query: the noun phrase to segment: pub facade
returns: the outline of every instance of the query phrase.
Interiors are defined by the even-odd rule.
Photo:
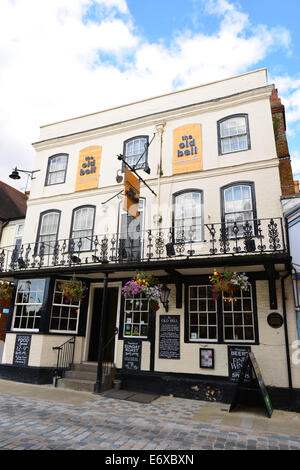
[[[297,339],[296,322],[291,281],[289,277],[291,262],[281,206],[282,184],[270,103],[274,86],[267,83],[266,69],[262,69],[227,79],[40,127],[40,140],[34,143],[36,178],[32,181],[21,249],[17,257],[8,249],[2,249],[0,261],[1,278],[13,282],[14,287],[0,373],[0,377],[32,383],[50,383],[58,376],[58,356],[70,351],[65,368],[94,363],[97,370],[94,392],[103,390],[103,378],[107,371],[120,380],[124,388],[205,400],[230,402],[238,363],[247,351],[254,351],[275,407],[295,408],[300,382],[298,368],[292,361],[292,342]],[[122,289],[127,282],[135,278],[137,272],[155,277],[162,291],[157,312],[150,308],[148,299],[139,294],[125,299]],[[249,286],[230,295],[222,292],[216,299],[211,290],[211,277],[225,271],[247,277]],[[82,281],[86,289],[82,302],[64,296],[60,286],[65,280]]]

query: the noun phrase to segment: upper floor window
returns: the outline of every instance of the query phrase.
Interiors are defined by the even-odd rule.
[[[136,169],[143,169],[149,173],[148,160],[148,140],[149,140],[148,136],[138,136],[127,140],[124,143],[124,157],[127,163],[132,167]]]
[[[74,240],[75,245],[74,247],[75,251],[87,251],[92,249],[92,241],[94,228],[95,208],[94,206],[84,206],[74,209],[73,214],[71,232],[71,236],[70,238]]]
[[[220,155],[250,149],[250,140],[248,120],[248,116],[246,114],[242,115],[241,114],[229,117],[221,119],[218,123],[219,153]]]
[[[16,226],[15,233],[14,244],[15,248],[19,251],[21,247],[22,243],[23,234],[24,230],[24,223],[20,224],[17,224]]]
[[[38,250],[39,252],[42,246],[44,254],[49,254],[53,253],[53,252],[57,238],[59,226],[60,216],[60,211],[48,211],[40,215],[40,220],[37,241]]]
[[[238,182],[231,185],[221,188],[222,199],[221,203],[223,208],[223,222],[225,222],[229,230],[229,235],[234,237],[234,227],[237,226],[239,230],[238,235],[243,236],[243,226],[247,220],[254,230],[255,226],[256,212],[254,188],[254,183],[248,183]]]
[[[198,190],[189,190],[183,191],[174,194],[173,223],[174,235],[175,241],[182,238],[186,240],[201,241],[202,239],[203,220],[202,207],[202,191]]]
[[[66,174],[68,159],[68,155],[66,154],[60,154],[52,156],[51,156],[48,161],[48,166],[46,178],[46,185],[52,185],[56,184],[63,183],[65,182]]]

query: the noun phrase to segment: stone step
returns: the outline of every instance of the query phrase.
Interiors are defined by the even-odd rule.
[[[57,381],[57,387],[62,388],[79,391],[84,391],[93,392],[95,383],[97,379],[97,363],[84,363],[80,364],[73,364],[71,370],[66,370],[63,377]],[[113,367],[108,370],[108,374],[103,375],[102,385],[101,389],[104,391],[112,388],[112,382],[115,376],[115,368]],[[104,367],[103,374],[105,371]]]
[[[95,381],[87,380],[82,380],[76,379],[74,380],[70,378],[63,378],[58,380],[57,384],[57,388],[69,389],[77,391],[83,391],[92,392],[94,391],[94,387]]]
[[[69,371],[65,371],[64,378],[67,378],[75,380],[85,380],[96,381],[97,376],[96,372],[91,372],[83,370],[67,370]]]
[[[78,371],[86,372],[97,373],[97,370],[98,364],[96,363],[74,363],[71,370]]]

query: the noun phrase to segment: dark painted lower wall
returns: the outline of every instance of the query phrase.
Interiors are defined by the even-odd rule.
[[[116,378],[122,380],[122,388],[136,391],[154,393],[162,395],[172,395],[177,397],[231,404],[234,398],[236,389],[236,385],[226,377],[170,373],[152,372],[148,372],[140,371],[133,374],[118,368]],[[267,387],[268,392],[274,409],[300,412],[300,389],[295,389],[291,390],[287,388],[273,387]],[[238,398],[239,403],[251,406],[264,406],[262,395],[254,382],[246,387],[241,387]]]
[[[49,384],[53,383],[53,379],[55,371],[54,368],[41,367],[19,366],[8,364],[0,364],[0,379],[10,380],[18,382],[28,383],[35,384]]]

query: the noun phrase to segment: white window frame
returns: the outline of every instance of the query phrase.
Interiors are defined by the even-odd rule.
[[[49,332],[54,333],[55,333],[77,334],[78,330],[80,315],[80,301],[76,304],[67,303],[63,303],[63,297],[62,293],[57,287],[59,283],[64,282],[61,280],[56,280],[55,283],[52,299],[50,319],[50,325]],[[60,307],[60,315],[59,317],[55,316],[54,318],[59,318],[59,325],[61,321],[61,320],[67,318],[69,323],[70,320],[76,320],[71,318],[70,317],[70,313],[71,309],[78,309],[76,323],[76,329],[74,330],[65,329],[67,330],[57,329],[55,329],[51,328],[51,323],[53,316],[53,309],[54,305],[56,307]],[[69,310],[68,317],[61,317],[62,307],[70,309]],[[54,302],[56,294],[59,294],[57,293],[61,294],[62,302],[60,303],[56,303]]]
[[[74,250],[79,252],[78,246],[77,246],[80,239],[82,244],[81,249],[80,247],[80,252],[86,252],[92,250],[92,246],[94,231],[94,226],[96,207],[94,206],[81,206],[73,209],[72,221],[72,225],[71,230],[70,237],[74,242]],[[76,213],[83,210],[88,209],[92,210],[92,221],[91,228],[81,229],[74,229],[74,225],[76,217]],[[80,233],[85,232],[85,235],[75,236],[77,231]],[[84,246],[85,243],[89,245],[89,247]]]
[[[212,299],[212,294],[209,298],[209,292],[211,289],[210,285],[204,284],[200,284],[194,285],[188,285],[188,309],[189,331],[189,342],[202,342],[218,343],[218,320],[217,301]],[[206,337],[200,338],[200,327],[206,327],[208,333],[210,327],[216,328],[216,338],[212,338]],[[197,327],[198,333],[198,338],[192,338],[191,333],[191,327]],[[216,322],[215,324],[209,324],[208,319],[210,314],[215,314]],[[199,289],[205,288],[206,292],[206,297],[199,297]],[[194,324],[191,323],[191,319],[192,315],[198,315],[198,322]],[[200,310],[200,301],[205,301],[206,305],[206,310]],[[206,314],[206,323],[201,324],[200,319],[200,315],[203,315]],[[197,297],[191,297],[191,289],[197,289]],[[191,310],[191,301],[196,302],[198,307],[194,310]],[[214,302],[215,308],[214,310],[209,310],[209,301]]]
[[[15,300],[12,326],[12,331],[38,332],[40,328],[15,327],[15,322],[17,317],[16,312],[17,314],[17,307],[20,306],[26,307],[31,306],[40,306],[41,311],[44,301],[44,296],[45,292],[46,280],[44,279],[21,279],[18,283]],[[21,301],[23,302],[18,302],[18,295],[20,291],[20,286],[24,283],[31,283],[34,281],[40,281],[38,282],[44,281],[44,291],[37,290],[39,291],[28,291],[28,293],[23,292],[22,296],[22,300],[24,300],[24,295],[28,295],[30,293],[35,292],[35,293],[39,292],[43,292],[42,298],[42,302],[30,302],[32,303]],[[37,318],[41,319],[41,315],[34,315],[34,319]],[[20,324],[22,321],[23,315],[18,315],[20,318]],[[27,324],[30,317],[27,315]],[[24,311],[24,308],[21,310]]]
[[[246,296],[241,289],[239,295],[235,294],[235,298],[241,301],[242,309],[240,310],[234,310],[235,301],[227,302],[227,306],[231,305],[231,310],[227,309],[225,311],[224,305],[226,297],[223,293],[222,298],[222,317],[223,327],[223,337],[224,343],[255,343],[256,341],[255,320],[254,313],[253,290],[250,284],[250,296]],[[225,329],[233,328],[233,337],[236,328],[243,328],[243,339],[239,339],[235,338],[231,339],[225,339]],[[233,320],[232,325],[228,326],[225,325],[225,314],[230,314],[231,312]],[[253,332],[253,339],[245,339],[245,328],[251,328]],[[251,325],[244,325],[244,316],[251,313],[252,321]],[[251,310],[244,310],[243,305],[244,299],[251,302]],[[242,315],[242,325],[235,324],[234,320],[235,315]]]
[[[135,295],[133,299],[125,299],[124,304],[124,314],[123,337],[124,339],[129,338],[138,338],[147,339],[149,334],[149,321],[150,317],[149,308],[149,302],[141,293],[136,295]],[[147,309],[143,310],[142,308],[138,309],[127,309],[127,305],[131,303],[133,307],[137,306],[138,301],[142,307],[143,303],[147,304]],[[147,326],[147,335],[141,335],[140,333],[142,324]],[[139,334],[132,334],[133,326],[138,324],[139,328]],[[126,325],[131,325],[131,335],[125,334],[126,329]],[[147,316],[147,322],[142,322],[141,317],[144,312]],[[139,322],[134,322],[134,315],[139,313]],[[131,322],[127,321],[131,314]]]
[[[57,239],[60,221],[60,215],[61,215],[60,211],[52,210],[54,211],[48,211],[44,213],[40,214],[40,222],[39,227],[37,245],[38,243],[38,252],[41,244],[44,243],[44,247],[45,247],[44,253],[45,255],[49,255],[53,254],[53,252]],[[56,232],[46,233],[42,233],[43,226],[43,222],[47,216],[51,215],[53,214],[57,214]],[[52,237],[49,241],[49,239],[44,240],[43,237]],[[53,246],[50,244],[53,243]]]
[[[137,169],[147,169],[148,165],[148,152],[147,145],[149,141],[148,136],[137,136],[124,141],[124,159],[132,168]],[[136,153],[134,150],[135,142],[139,142],[138,150]],[[134,147],[131,151],[130,147]],[[125,171],[125,164],[123,168]],[[143,154],[143,156],[140,160],[140,158]]]
[[[250,148],[250,138],[248,116],[247,114],[239,114],[237,115],[229,116],[222,119],[218,122],[219,155],[224,155],[237,152],[249,150]],[[238,119],[244,119],[244,125],[232,125],[232,127],[228,129],[224,128],[229,125],[236,123]],[[229,144],[229,150],[224,150],[224,145],[225,141]],[[246,146],[241,144],[246,140]],[[238,148],[233,148],[236,142]]]
[[[196,227],[196,232],[195,230],[196,238],[191,239],[194,242],[202,242],[203,240],[203,191],[201,190],[190,189],[182,191],[173,194],[174,199],[173,218],[174,241],[182,241],[180,240],[182,229],[184,233],[184,241],[188,243],[190,240],[190,227]],[[183,198],[188,195],[192,195],[197,194],[200,199],[200,215],[193,215],[190,217],[182,217],[183,214],[178,214],[179,210],[177,206],[179,198]],[[191,223],[186,231],[184,221],[189,220],[193,221],[195,218],[196,224]],[[184,205],[181,204],[181,213]],[[193,212],[198,209],[191,208]]]
[[[68,154],[59,154],[49,157],[45,184],[46,186],[50,186],[58,184],[62,184],[65,183],[68,163]],[[51,178],[53,175],[57,175],[58,173],[62,173],[63,177],[61,181],[59,181],[51,182]],[[59,159],[64,159],[63,166],[64,167],[56,169],[55,165]],[[54,166],[54,169],[51,169],[52,166]]]

